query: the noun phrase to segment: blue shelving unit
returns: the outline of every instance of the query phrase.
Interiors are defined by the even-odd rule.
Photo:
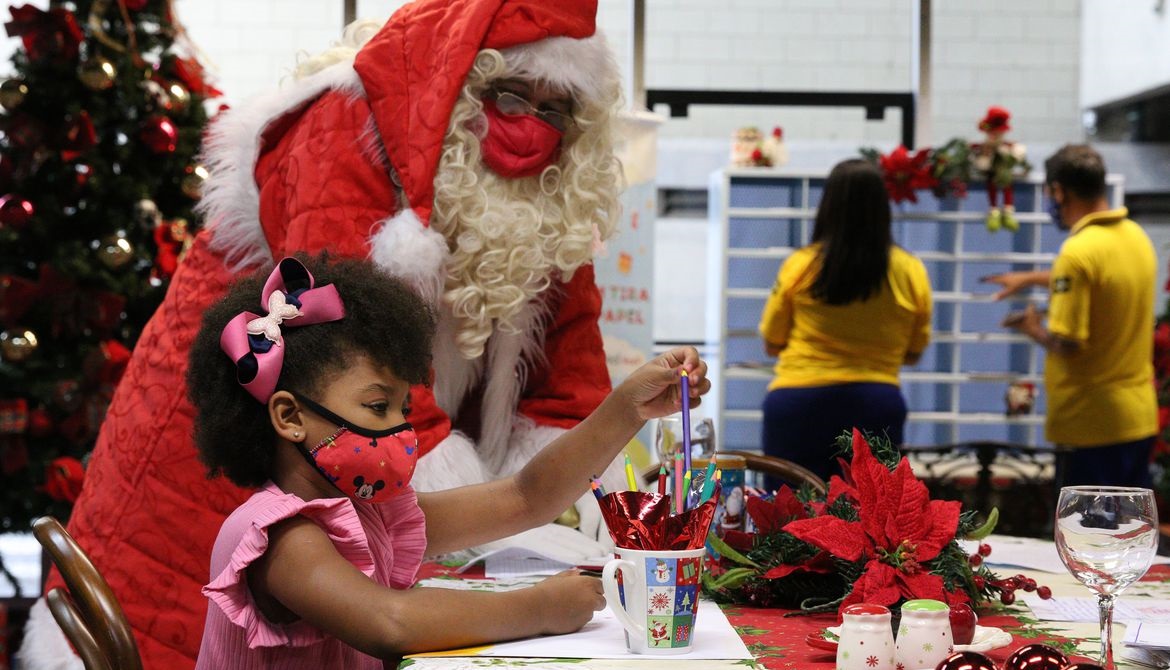
[[[1015,185],[1015,202],[1021,230],[990,232],[983,226],[988,204],[985,190],[976,187],[963,199],[938,199],[928,192],[918,192],[919,202],[894,205],[894,234],[896,242],[922,259],[930,275],[935,301],[932,341],[918,365],[903,369],[901,381],[910,409],[906,433],[907,445],[926,445],[988,440],[1035,446],[1043,445],[1043,352],[1024,337],[1001,328],[1002,316],[1030,301],[1043,304],[1047,295],[1040,291],[1005,302],[993,302],[994,287],[978,282],[982,276],[1012,270],[1048,269],[1066,235],[1056,228],[1045,211],[1040,175]],[[763,169],[729,169],[712,174],[710,201],[709,278],[709,343],[718,347],[721,385],[717,390],[718,432],[722,449],[760,450],[760,408],[773,371],[755,329],[782,260],[810,240],[816,209],[822,195],[826,173]],[[1035,382],[1039,394],[1032,415],[1006,417],[1004,395],[1010,383],[1017,380]],[[1122,177],[1109,175],[1110,201],[1120,206],[1124,198]]]

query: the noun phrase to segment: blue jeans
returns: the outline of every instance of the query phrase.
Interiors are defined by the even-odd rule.
[[[895,446],[902,443],[907,406],[898,386],[881,383],[853,383],[816,387],[780,388],[768,392],[763,407],[763,449],[765,453],[793,461],[805,467],[827,480],[831,474],[841,474],[835,458],[837,436],[855,427],[876,434],[886,434]],[[766,486],[775,487],[779,483],[769,481]]]
[[[1056,464],[1057,468],[1056,479],[1057,487],[1082,485],[1109,486],[1122,486],[1150,488],[1152,484],[1149,464],[1155,437],[1150,437],[1129,442],[1095,447],[1072,448],[1057,453]]]

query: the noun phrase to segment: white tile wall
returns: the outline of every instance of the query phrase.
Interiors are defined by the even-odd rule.
[[[647,0],[646,80],[650,87],[803,90],[909,90],[912,0]],[[960,135],[978,137],[975,125],[988,104],[1003,104],[1015,114],[1013,135],[1024,141],[1062,142],[1081,138],[1079,102],[1080,3],[1075,0],[934,0],[934,140]],[[295,65],[297,54],[319,52],[339,35],[342,19],[342,0],[177,0],[177,12],[210,60],[231,104],[276,85]],[[891,111],[883,122],[866,122],[860,109],[740,108],[693,108],[690,118],[669,120],[661,131],[665,137],[728,137],[739,125],[784,126],[789,138],[891,142],[900,136],[896,112]],[[632,0],[599,0],[599,23],[622,62],[628,58]],[[359,0],[358,15],[383,18],[405,3],[401,0]],[[0,40],[0,62],[5,62],[16,40]]]

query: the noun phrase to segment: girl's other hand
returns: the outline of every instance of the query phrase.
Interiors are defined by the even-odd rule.
[[[600,578],[582,575],[579,570],[574,569],[559,573],[539,583],[533,589],[539,592],[539,598],[544,607],[545,634],[565,634],[577,631],[592,619],[593,612],[605,609],[606,603]]]
[[[682,408],[681,395],[681,370],[686,370],[689,378],[690,405],[693,409],[701,404],[701,397],[711,389],[711,383],[706,377],[708,366],[699,357],[697,350],[692,346],[676,348],[637,368],[614,392],[622,393],[633,406],[641,420],[653,419],[678,412]]]

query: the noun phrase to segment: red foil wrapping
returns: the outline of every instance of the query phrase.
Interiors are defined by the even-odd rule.
[[[601,512],[616,546],[620,548],[655,551],[660,550],[684,550],[701,548],[705,543],[716,508],[716,497],[679,515],[671,516],[671,497],[653,493],[630,491],[617,491],[603,496],[599,501]]]

